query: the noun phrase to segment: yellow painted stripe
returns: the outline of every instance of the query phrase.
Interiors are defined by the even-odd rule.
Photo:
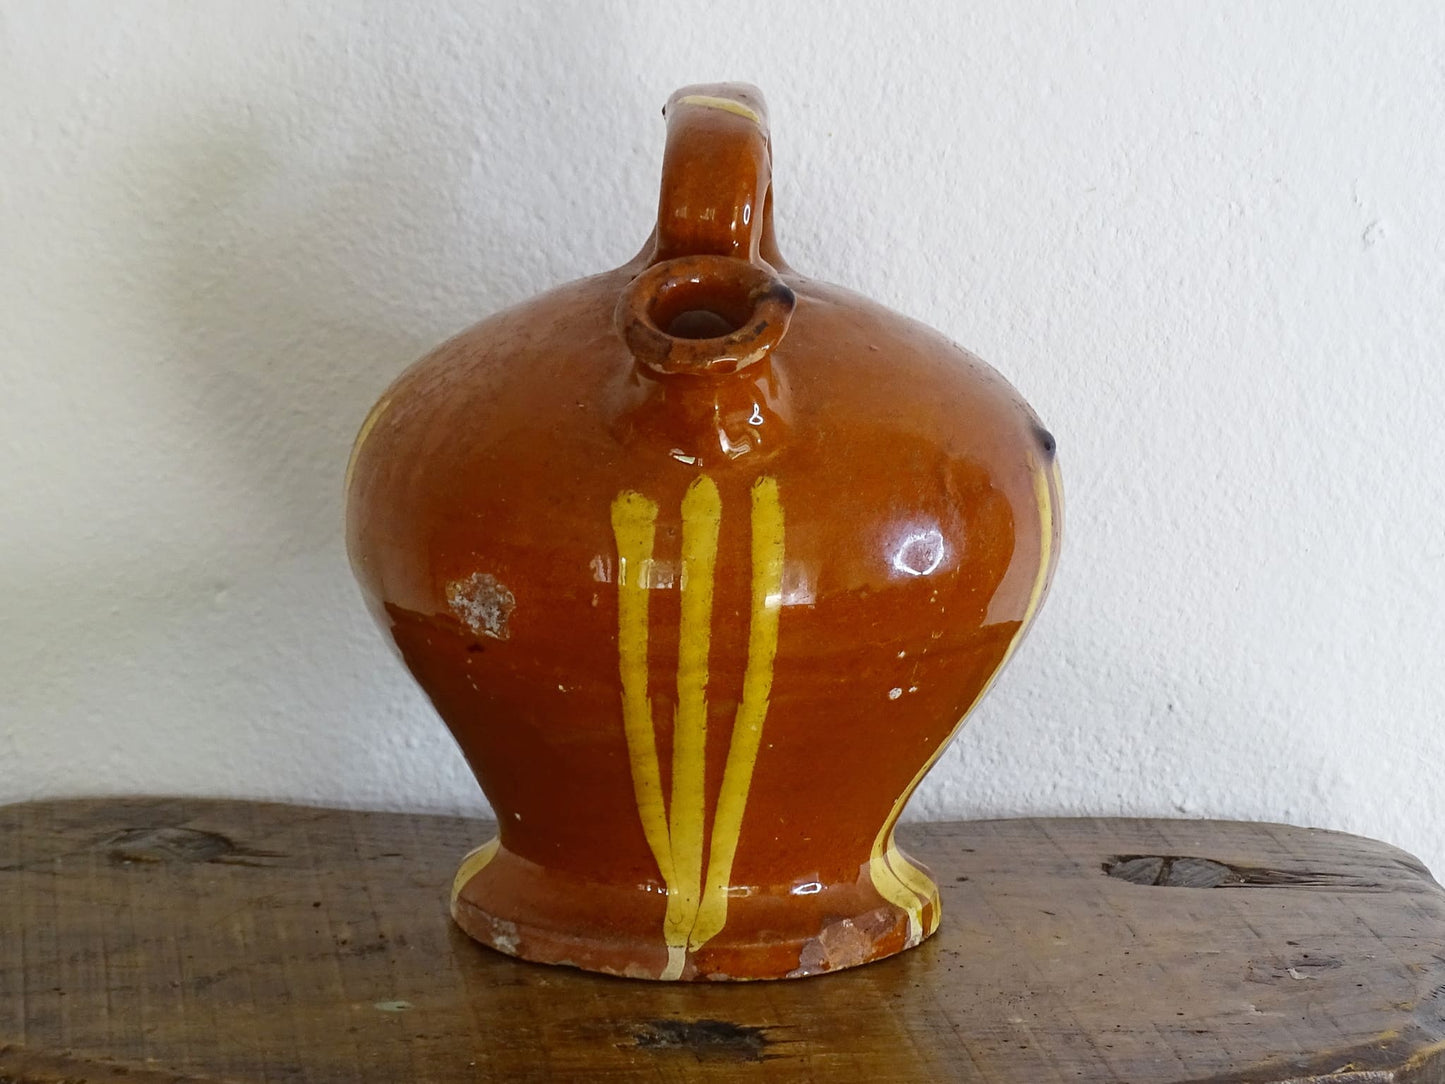
[[[668,948],[686,947],[700,905],[705,817],[705,767],[711,620],[721,507],[717,486],[708,476],[699,476],[689,487],[682,502],[681,608],[677,681],[677,711],[674,719],[672,772],[669,803],[671,855],[677,891],[669,894],[664,931]]]
[[[1053,545],[1055,530],[1055,493],[1061,496],[1062,491],[1057,460],[1047,468],[1035,470],[1033,477],[1035,496],[1039,512],[1041,530],[1039,568],[1020,626],[1011,641],[1000,665],[995,671],[985,689],[991,688],[994,681],[1012,656],[1037,613],[1053,567],[1054,558]]]
[[[736,100],[714,96],[704,95],[688,95],[678,100],[677,105],[688,105],[719,109],[741,116],[757,124],[763,123],[761,117],[755,110]]]
[[[358,460],[363,446],[377,423],[390,405],[390,395],[383,395],[372,408],[364,420],[352,447],[346,471],[343,494],[349,494]]]
[[[648,691],[648,575],[651,569],[657,505],[636,492],[624,491],[612,503],[612,524],[619,555],[618,574],[619,652],[624,730],[628,748],[635,798],[645,836],[670,896],[675,888],[666,815]]]
[[[1055,529],[1055,493],[1062,493],[1056,460],[1049,468],[1040,468],[1031,463],[1032,480],[1040,525],[1039,569],[1022,619],[998,666],[948,736],[935,750],[894,803],[873,845],[870,860],[870,877],[881,896],[906,911],[909,915],[910,941],[916,936],[920,939],[936,928],[940,910],[936,885],[920,870],[905,861],[896,848],[893,837],[898,819],[911,796],[951,741],[992,687],[1024,636],[1038,610],[1053,566],[1053,544]],[[934,906],[929,930],[923,930],[918,897],[926,894]],[[889,854],[898,856],[900,863],[890,865]]]
[[[1058,460],[1054,458],[1049,467],[1049,483],[1047,497],[1050,502],[1050,520],[1048,526],[1050,530],[1049,543],[1052,564],[1042,582],[1046,585],[1058,561],[1057,548],[1053,546],[1053,538],[1062,536],[1065,519],[1064,494],[1062,478]],[[1042,595],[1042,590],[1036,582],[1035,591],[1040,593],[1040,599],[1034,600],[1034,611],[1038,608]]]
[[[884,900],[895,905],[906,914],[908,926],[905,936],[905,948],[917,944],[924,937],[923,918],[923,897],[904,883],[889,860],[890,856],[899,854],[893,842],[890,828],[875,841],[870,857],[869,868],[870,877],[875,889]]]
[[[776,479],[765,477],[756,481],[751,492],[751,530],[752,588],[747,662],[744,675],[742,699],[736,714],[720,793],[714,817],[703,900],[688,944],[695,950],[720,932],[725,924],[728,896],[744,811],[760,744],[762,729],[769,705],[777,647],[784,561],[784,515]]]
[[[926,923],[921,912],[914,918],[919,927],[920,937],[926,937],[936,929],[941,909],[941,902],[938,887],[931,877],[899,850],[891,839],[884,855],[885,860],[897,879],[910,890],[924,903],[931,907]]]
[[[466,855],[460,865],[453,882],[450,897],[451,902],[454,906],[464,887],[473,877],[490,863],[500,848],[500,837],[495,837]]]

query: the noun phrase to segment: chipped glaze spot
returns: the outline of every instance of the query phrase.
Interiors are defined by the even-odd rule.
[[[478,572],[463,580],[453,581],[447,585],[446,594],[448,605],[454,615],[476,634],[505,641],[510,636],[509,621],[516,604],[515,595],[492,574]]]

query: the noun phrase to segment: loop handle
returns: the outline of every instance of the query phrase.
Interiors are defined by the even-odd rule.
[[[650,264],[693,255],[716,255],[740,259],[758,266],[782,266],[771,229],[771,153],[765,102],[756,87],[740,83],[687,85],[674,93],[663,110],[667,125],[667,140],[662,173],[655,244]]]

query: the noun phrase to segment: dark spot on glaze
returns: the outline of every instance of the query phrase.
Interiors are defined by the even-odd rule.
[[[473,643],[468,645],[466,650],[470,653],[480,653],[485,650],[484,646],[478,643]]]
[[[742,1062],[762,1061],[769,1042],[765,1028],[736,1024],[716,1019],[676,1020],[649,1020],[633,1032],[637,1048],[652,1050],[685,1050],[699,1059]]]
[[[1056,454],[1057,444],[1056,440],[1050,432],[1039,426],[1035,426],[1035,436],[1045,454],[1052,458]]]
[[[796,296],[793,290],[783,282],[776,280],[769,289],[767,294],[769,298],[777,301],[790,308],[796,304]]]

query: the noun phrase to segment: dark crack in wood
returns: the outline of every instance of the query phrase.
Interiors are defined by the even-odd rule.
[[[1151,855],[1119,855],[1105,861],[1102,868],[1108,876],[1138,885],[1183,888],[1289,887],[1386,891],[1387,887],[1379,882],[1341,873],[1301,870],[1289,870],[1228,864],[1211,859],[1189,856]]]
[[[252,860],[278,857],[277,853],[245,848],[223,834],[182,827],[165,826],[128,828],[102,842],[101,846],[110,860],[119,864],[142,863],[200,863],[257,864]]]
[[[770,1041],[764,1028],[737,1024],[715,1019],[682,1020],[678,1019],[660,1019],[646,1022],[634,1031],[635,1046],[646,1049],[687,1051],[700,1060],[720,1060],[744,1062],[763,1061]]]

